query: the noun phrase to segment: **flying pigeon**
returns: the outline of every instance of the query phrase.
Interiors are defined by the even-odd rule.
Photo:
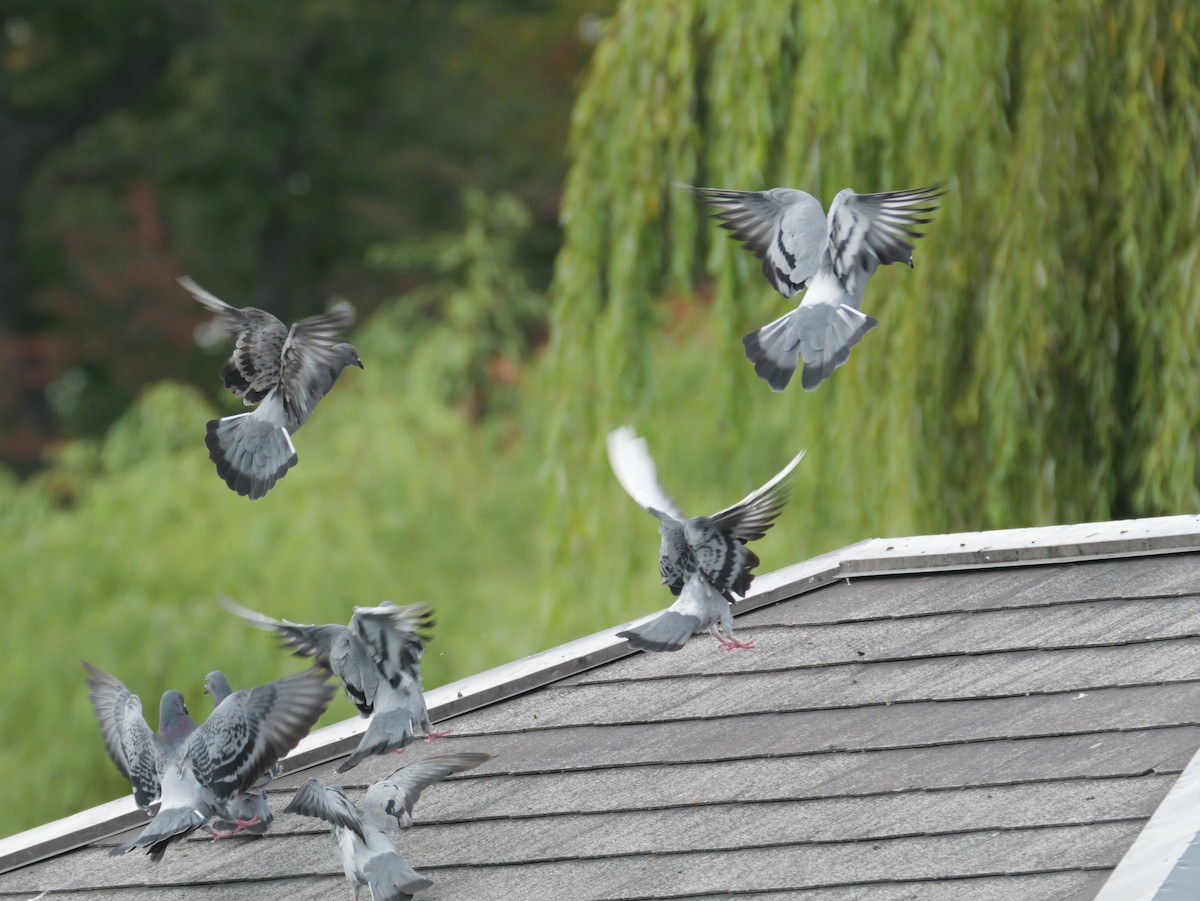
[[[473,768],[490,759],[491,755],[480,753],[456,753],[435,756],[399,769],[367,790],[360,810],[339,786],[325,786],[311,777],[300,787],[285,811],[321,819],[330,824],[332,837],[342,859],[345,873],[357,901],[362,887],[368,886],[374,901],[407,901],[415,893],[431,886],[432,882],[415,871],[397,852],[388,831],[411,826],[412,809],[424,788],[450,775]]]
[[[225,699],[202,725],[191,724],[185,736],[164,739],[165,728],[160,728],[159,750],[148,757],[143,748],[148,727],[140,714],[140,701],[112,677],[85,664],[91,678],[93,703],[111,759],[133,781],[136,772],[135,795],[140,805],[144,798],[161,797],[161,809],[140,835],[110,853],[114,856],[145,847],[153,860],[160,860],[169,842],[182,838],[222,812],[228,799],[248,790],[307,734],[325,709],[334,691],[323,672],[313,669],[248,690],[235,692]],[[164,707],[187,716],[181,697],[164,698]],[[120,710],[110,701],[120,696],[122,688],[127,696]]]
[[[860,311],[866,284],[878,266],[898,262],[912,266],[912,239],[924,236],[916,227],[928,224],[943,186],[939,183],[921,189],[862,195],[845,188],[837,194],[826,217],[819,201],[805,192],[785,187],[753,192],[690,187],[702,200],[720,209],[715,218],[762,261],[762,272],[773,287],[787,299],[808,288],[798,308],[743,338],[747,356],[774,391],[782,391],[792,378],[799,359],[803,359],[802,388],[812,391],[848,359],[850,350],[878,321]]]
[[[801,451],[770,481],[734,505],[710,516],[687,517],[661,486],[646,442],[629,427],[620,427],[607,435],[607,451],[614,474],[627,493],[660,521],[661,538],[659,564],[662,580],[678,598],[669,609],[646,625],[619,633],[636,649],[656,651],[678,651],[694,633],[706,627],[723,649],[754,647],[752,642],[741,642],[733,637],[731,609],[735,595],[744,596],[753,580],[752,569],[761,562],[746,543],[764,537],[790,495],[790,475],[805,453]]]
[[[348,698],[364,716],[374,715],[357,748],[338,769],[339,773],[351,769],[368,756],[399,750],[411,743],[418,732],[430,739],[447,734],[432,728],[423,693],[419,663],[423,653],[425,633],[434,624],[430,609],[422,604],[399,607],[387,601],[376,607],[356,607],[348,626],[299,624],[267,617],[224,599],[221,604],[257,627],[277,631],[285,644],[300,656],[312,657],[342,681]]]
[[[264,834],[275,819],[267,800],[266,788],[279,772],[282,766],[277,763],[248,789],[233,796],[224,803],[222,814],[216,816],[206,830],[212,833],[214,840],[241,834]],[[232,689],[223,671],[212,671],[205,677],[204,692],[213,696],[215,705],[219,705],[232,694]]]
[[[149,814],[151,804],[159,798],[162,775],[166,764],[197,727],[190,718],[182,693],[170,689],[161,696],[158,733],[152,732],[144,719],[140,698],[115,677],[86,662],[80,661],[88,675],[89,699],[101,728],[102,737],[109,755],[116,767],[130,782],[137,805]]]
[[[251,412],[228,416],[208,423],[205,442],[218,473],[232,490],[253,500],[264,496],[298,460],[291,437],[305,422],[347,365],[363,366],[355,347],[338,339],[338,334],[354,322],[354,309],[344,301],[334,305],[328,312],[301,320],[288,329],[275,316],[256,308],[235,309],[206,291],[188,277],[181,277],[177,281],[216,316],[212,326],[236,335],[236,349],[220,371],[226,387],[247,406],[258,406]]]

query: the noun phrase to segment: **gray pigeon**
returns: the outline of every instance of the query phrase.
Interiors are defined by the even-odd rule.
[[[326,708],[334,692],[322,671],[313,669],[251,689],[235,692],[220,703],[205,723],[195,728],[161,755],[157,778],[150,790],[161,797],[161,809],[140,835],[109,853],[114,856],[145,847],[153,860],[160,860],[168,844],[204,825],[212,816],[221,814],[230,798],[249,790],[280,758],[288,753],[310,730]],[[114,710],[94,703],[109,752],[123,773],[128,771],[113,744],[145,729],[119,720]]]
[[[786,388],[799,361],[803,359],[802,387],[812,391],[848,359],[850,350],[878,321],[860,311],[866,284],[878,266],[898,262],[912,266],[912,239],[924,236],[916,227],[928,224],[943,191],[941,183],[920,189],[876,194],[858,194],[847,188],[837,194],[826,216],[817,198],[797,189],[775,188],[757,193],[696,187],[690,188],[704,201],[722,210],[714,215],[761,260],[764,276],[781,295],[789,299],[807,286],[808,290],[795,310],[743,338],[747,357],[775,392]]]
[[[338,334],[354,322],[354,309],[344,301],[333,306],[328,312],[301,320],[288,329],[275,316],[254,307],[236,309],[210,294],[186,276],[177,281],[201,303],[217,315],[212,325],[237,336],[235,350],[220,372],[226,387],[247,406],[259,405],[252,412],[233,415],[208,422],[205,442],[218,473],[232,490],[253,500],[264,496],[298,460],[291,436],[304,424],[347,365],[363,366],[355,347],[338,339]]]
[[[754,647],[752,642],[741,642],[733,637],[731,606],[735,595],[744,596],[753,580],[752,569],[761,562],[746,543],[764,537],[790,496],[790,475],[805,453],[801,451],[770,481],[734,505],[709,516],[687,517],[661,486],[646,442],[629,427],[620,427],[607,435],[607,451],[614,474],[627,493],[660,521],[661,538],[659,564],[662,580],[679,599],[659,617],[639,628],[618,633],[639,650],[678,651],[695,632],[707,627],[723,649]]]
[[[190,718],[182,693],[169,689],[161,697],[159,728],[157,734],[151,730],[144,719],[140,698],[115,677],[86,662],[80,661],[88,674],[89,698],[97,718],[108,754],[120,772],[130,781],[136,804],[149,814],[151,805],[160,795],[162,774],[167,763],[197,726]]]
[[[336,770],[341,773],[350,770],[367,757],[400,750],[412,742],[419,731],[428,740],[446,735],[446,731],[433,729],[425,702],[419,663],[434,618],[428,607],[422,604],[399,607],[387,601],[375,607],[356,607],[350,626],[371,653],[381,677],[375,700],[374,714],[357,748]]]
[[[260,835],[266,832],[274,818],[267,799],[266,788],[280,772],[281,765],[277,763],[248,789],[233,796],[224,803],[222,813],[214,818],[206,828],[216,840],[242,834]],[[204,692],[213,696],[215,705],[219,705],[233,692],[226,676],[220,671],[212,671],[205,677]]]
[[[223,599],[222,606],[258,627],[278,632],[286,645],[298,655],[311,657],[343,682],[348,697],[364,717],[375,714],[356,750],[339,768],[340,773],[352,768],[366,757],[404,748],[421,732],[429,739],[447,734],[432,728],[424,698],[419,665],[427,630],[433,626],[432,612],[422,604],[400,607],[388,602],[375,607],[356,607],[348,627],[336,624],[308,625],[270,618]]]
[[[479,753],[455,753],[435,756],[399,769],[367,790],[361,811],[347,796],[341,787],[323,785],[315,779],[309,779],[300,787],[285,811],[321,819],[330,824],[332,837],[342,859],[345,873],[357,901],[362,887],[368,886],[374,901],[407,901],[415,893],[431,886],[432,882],[415,871],[397,852],[388,831],[411,826],[413,807],[426,787],[452,774],[473,768],[490,759],[491,755]]]
[[[277,632],[285,645],[298,656],[313,658],[317,664],[330,672],[342,682],[348,698],[365,718],[372,713],[380,680],[380,675],[372,653],[351,627],[339,624],[317,625],[302,624],[272,618],[240,606],[230,599],[222,597],[217,601],[230,612],[246,620],[258,628]]]

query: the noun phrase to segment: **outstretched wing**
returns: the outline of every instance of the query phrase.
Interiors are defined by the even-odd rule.
[[[348,698],[364,716],[371,714],[379,679],[377,668],[368,651],[348,627],[337,624],[311,625],[276,619],[241,606],[228,597],[218,596],[216,601],[227,610],[259,628],[277,633],[284,644],[298,656],[309,657],[342,680]]]
[[[483,753],[454,753],[432,756],[420,762],[403,767],[368,788],[364,801],[364,808],[367,816],[375,826],[383,830],[407,827],[412,824],[412,810],[422,791],[430,785],[452,774],[471,769],[491,759],[492,755]]]
[[[280,383],[281,358],[288,332],[283,323],[271,314],[253,307],[238,309],[222,301],[201,287],[189,277],[185,276],[178,279],[179,284],[187,290],[201,303],[216,314],[215,325],[221,329],[236,336],[234,352],[222,368],[221,373],[225,386],[248,405],[257,404]]]
[[[912,266],[912,240],[924,236],[916,227],[930,223],[931,215],[937,208],[936,200],[943,195],[942,184],[938,183],[921,189],[872,194],[858,194],[848,189],[839,192],[830,208],[828,220],[828,246],[831,268],[848,293],[860,299],[865,283],[877,266],[899,262]]]
[[[89,699],[99,723],[106,750],[119,771],[130,781],[136,802],[142,810],[148,810],[152,802],[159,797],[163,764],[162,755],[154,734],[144,719],[140,698],[134,694],[118,679],[86,662],[80,661],[88,674]]]
[[[332,825],[349,829],[365,842],[363,824],[359,810],[348,798],[341,786],[324,786],[316,778],[311,778],[301,785],[284,811],[320,819]]]
[[[647,442],[638,436],[632,427],[622,426],[607,434],[606,445],[611,467],[619,483],[640,506],[651,511],[657,510],[677,520],[685,519],[684,513],[659,483],[655,463],[649,452]]]
[[[760,563],[758,556],[746,546],[747,542],[762,538],[771,527],[790,495],[790,475],[804,455],[803,450],[768,482],[738,503],[709,517],[697,517],[684,524],[684,534],[700,572],[721,592],[731,591],[744,596],[753,580],[752,570]]]
[[[197,782],[211,789],[219,802],[248,789],[307,734],[325,710],[334,693],[325,673],[315,668],[252,689],[235,692],[218,705],[206,722],[194,732],[188,742],[187,751]]]
[[[374,661],[381,675],[392,688],[398,688],[403,680],[415,678],[419,686],[419,663],[429,631],[435,623],[432,612],[426,604],[399,606],[387,602],[374,607],[356,606],[350,624],[350,630],[362,643]]]
[[[775,188],[759,192],[749,192],[693,187],[692,191],[703,200],[720,209],[713,216],[761,260],[764,276],[783,297],[793,297],[818,270],[827,237],[825,214],[818,200],[805,192],[788,188]]]
[[[347,301],[339,301],[326,313],[306,318],[292,326],[282,347],[282,355],[280,381],[285,410],[298,426],[307,420],[318,402],[329,391],[345,364],[359,360],[353,347],[340,339],[340,333],[354,323],[355,315],[353,307]]]
[[[735,504],[706,518],[714,528],[729,532],[744,543],[762,538],[772,525],[790,496],[792,472],[805,455],[803,449],[790,462],[765,484]]]

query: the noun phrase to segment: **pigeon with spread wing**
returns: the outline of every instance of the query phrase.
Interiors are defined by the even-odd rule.
[[[480,753],[457,753],[434,756],[401,768],[373,785],[366,792],[361,809],[352,802],[340,786],[325,786],[315,779],[309,779],[300,787],[285,811],[321,819],[330,824],[332,837],[342,859],[345,873],[357,901],[362,887],[368,886],[374,901],[407,901],[415,893],[432,885],[430,880],[416,872],[397,852],[389,832],[411,825],[413,807],[424,789],[450,775],[476,767],[490,759],[491,755]]]
[[[289,329],[273,315],[257,308],[236,309],[208,292],[186,276],[178,282],[216,316],[211,327],[236,335],[235,351],[220,370],[225,386],[247,406],[257,406],[252,412],[233,415],[208,422],[205,442],[218,473],[232,490],[253,500],[263,497],[298,461],[291,436],[304,424],[346,366],[363,366],[356,349],[337,336],[354,322],[354,309],[345,301],[335,304],[328,312],[303,319]]]
[[[805,454],[802,450],[774,478],[736,504],[710,516],[687,517],[658,482],[657,471],[646,442],[629,427],[621,427],[606,436],[609,461],[620,484],[635,501],[659,520],[661,537],[659,563],[662,580],[679,599],[666,612],[645,625],[618,634],[639,650],[678,651],[695,632],[707,627],[723,648],[749,648],[754,643],[733,638],[731,605],[735,595],[744,596],[753,580],[753,569],[761,560],[746,544],[765,536],[789,497],[791,473]]]
[[[145,847],[153,860],[160,860],[168,844],[204,825],[213,815],[222,815],[229,800],[248,790],[311,730],[335,692],[322,671],[313,669],[248,690],[234,692],[222,701],[202,725],[181,721],[172,726],[164,720],[152,752],[146,752],[146,735],[151,733],[140,713],[140,702],[130,692],[119,705],[123,687],[115,679],[87,664],[92,701],[110,757],[121,771],[132,780],[137,801],[161,799],[158,813],[138,836],[111,852],[114,856]],[[186,719],[187,712],[177,691],[164,696],[164,708]]]
[[[862,195],[846,188],[836,195],[827,216],[816,198],[801,190],[786,188],[749,192],[696,187],[691,188],[702,200],[720,209],[714,217],[761,260],[765,278],[783,297],[790,298],[807,288],[798,308],[744,337],[743,344],[756,372],[776,391],[784,390],[802,361],[802,388],[813,390],[849,357],[850,350],[878,321],[860,310],[867,282],[879,266],[898,262],[912,266],[912,241],[924,235],[918,228],[930,222],[943,185],[937,184],[921,189]]]
[[[310,625],[278,620],[242,607],[228,599],[219,600],[225,608],[260,628],[277,632],[285,645],[298,655],[310,657],[341,680],[349,700],[357,706],[362,717],[374,715],[356,750],[339,768],[339,773],[352,768],[365,757],[400,750],[422,733],[428,739],[447,734],[433,729],[429,717],[420,676],[420,661],[434,616],[425,604],[401,606],[386,602],[374,607],[357,606],[348,626],[338,624]]]

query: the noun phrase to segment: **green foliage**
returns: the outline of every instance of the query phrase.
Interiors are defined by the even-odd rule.
[[[395,324],[416,347],[410,359],[416,393],[450,403],[462,402],[476,418],[489,410],[497,395],[514,381],[533,338],[546,319],[545,298],[529,286],[524,272],[517,265],[518,246],[533,221],[527,207],[514,195],[502,194],[492,197],[473,189],[464,196],[467,224],[463,234],[420,242],[376,247],[369,252],[368,260],[382,267],[408,272],[422,272],[426,285],[410,294],[392,310],[404,318]]]
[[[628,0],[610,22],[575,109],[571,169],[563,206],[564,242],[553,287],[551,367],[558,394],[547,456],[600,475],[599,437],[622,420],[646,421],[707,445],[715,461],[783,460],[796,445],[809,447],[797,489],[828,547],[841,537],[1025,525],[1194,510],[1199,502],[1196,443],[1200,381],[1193,330],[1200,305],[1197,256],[1200,138],[1200,7],[1164,2],[1137,5],[917,2],[868,5],[790,0],[744,4],[686,0],[654,4]],[[768,392],[743,358],[739,337],[789,308],[764,282],[753,259],[709,221],[698,226],[694,200],[673,181],[751,190],[783,184],[803,187],[828,203],[843,185],[867,192],[949,181],[942,209],[917,248],[915,273],[891,267],[874,276],[863,307],[881,321],[832,380],[814,394]],[[667,404],[666,387],[680,379],[652,340],[666,319],[694,312],[709,319],[715,340],[690,387],[706,404],[692,419]],[[570,521],[581,541],[595,538],[586,522]]]

